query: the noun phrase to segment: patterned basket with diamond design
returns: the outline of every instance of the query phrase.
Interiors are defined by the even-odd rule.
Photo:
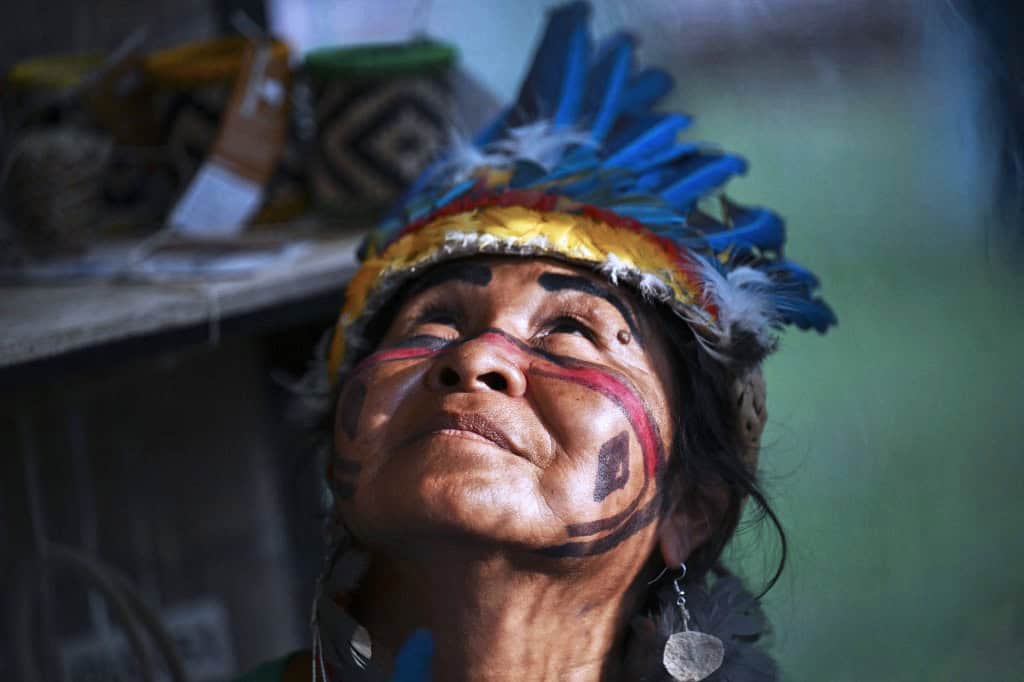
[[[380,210],[392,204],[445,145],[453,116],[454,96],[449,79],[449,70],[456,57],[455,48],[446,44],[424,40],[410,43],[313,50],[305,59],[305,72],[313,90],[317,134],[311,169],[312,186],[318,201],[327,208],[346,214],[365,214]]]

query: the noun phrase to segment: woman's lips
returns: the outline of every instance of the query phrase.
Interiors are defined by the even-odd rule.
[[[517,450],[502,430],[484,416],[474,413],[442,413],[430,421],[421,435],[450,430],[468,432],[480,436],[498,447],[518,455]]]

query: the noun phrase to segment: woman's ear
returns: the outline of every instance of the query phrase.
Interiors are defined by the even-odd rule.
[[[688,559],[693,552],[710,539],[723,520],[729,505],[729,490],[724,484],[696,491],[687,497],[677,491],[674,495],[674,500],[668,511],[662,519],[658,531],[658,542],[660,551],[666,566],[677,567]]]

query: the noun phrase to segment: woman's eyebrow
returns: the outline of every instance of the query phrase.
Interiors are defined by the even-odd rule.
[[[430,270],[412,284],[407,295],[415,294],[450,281],[458,281],[481,287],[486,286],[490,283],[492,276],[490,268],[482,264],[469,262],[455,262]]]
[[[606,288],[584,277],[559,273],[546,272],[540,275],[538,283],[547,291],[574,290],[601,298],[611,304],[618,310],[629,327],[633,337],[639,340],[640,336],[639,326],[632,312],[624,301]]]

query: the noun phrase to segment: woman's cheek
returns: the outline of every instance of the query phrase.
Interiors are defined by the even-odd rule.
[[[642,490],[644,478],[644,459],[634,427],[626,417],[620,407],[606,397],[583,386],[543,378],[539,383],[550,384],[543,399],[538,400],[538,407],[546,412],[544,421],[554,433],[560,454],[545,471],[543,487],[550,506],[563,518],[597,517],[613,514],[628,506]]]
[[[339,401],[339,420],[344,437],[344,446],[360,459],[373,459],[387,452],[395,439],[407,435],[410,412],[423,403],[412,398],[423,384],[427,363],[422,360],[410,360],[367,367],[354,382],[359,382],[344,393]]]
[[[644,464],[639,452],[638,442],[628,428],[623,428],[608,436],[603,442],[591,444],[584,450],[564,454],[564,463],[545,472],[542,483],[543,493],[549,505],[559,517],[573,524],[614,516],[632,506],[644,489]]]
[[[380,467],[379,456],[384,450],[381,438],[391,431],[390,419],[401,400],[422,373],[409,366],[399,368],[398,363],[382,363],[378,366],[367,366],[347,381],[339,396],[334,423],[334,441],[329,474],[335,496],[343,502],[353,498],[361,484]],[[423,364],[410,361],[401,364],[410,365]]]

